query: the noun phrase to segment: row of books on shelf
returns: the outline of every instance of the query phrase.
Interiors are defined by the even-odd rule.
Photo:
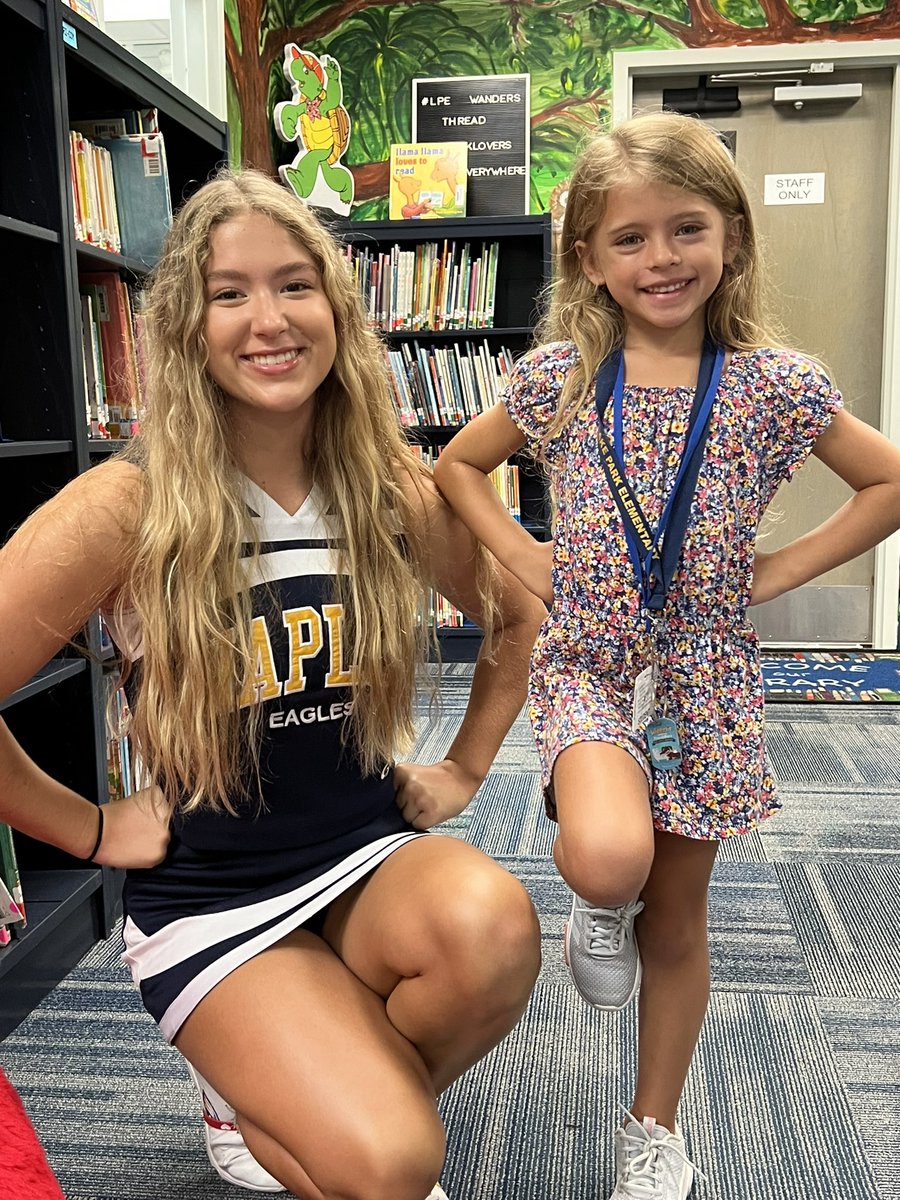
[[[518,465],[511,463],[503,463],[490,472],[489,477],[508,510],[516,520],[521,520],[520,479]],[[442,448],[412,443],[411,450],[424,464],[431,469]]]
[[[405,427],[428,425],[454,426],[463,424],[496,403],[513,366],[513,354],[503,346],[493,355],[485,343],[455,343],[451,346],[425,348],[414,340],[387,351],[390,369],[389,380],[400,423]]]
[[[493,328],[499,248],[499,242],[471,243],[445,240],[440,242],[423,242],[406,251],[396,244],[387,251],[373,251],[367,247],[348,243],[345,258],[362,295],[371,326],[388,332],[430,330]]]
[[[171,223],[172,213],[164,139],[158,125],[156,109],[131,110],[118,116],[73,120],[70,132],[70,171],[75,222],[75,236],[79,241],[135,259],[149,268],[158,258],[165,235]]]
[[[87,429],[92,439],[128,438],[138,431],[139,412],[143,403],[143,374],[141,352],[141,322],[137,293],[115,272],[82,273],[79,282],[82,322],[82,359]]]
[[[137,770],[127,734],[128,712],[127,699],[115,676],[110,676],[108,683],[110,690],[110,711],[112,730],[107,740],[107,771],[109,799],[114,800],[126,797],[135,791]],[[26,898],[24,894],[12,829],[6,823],[0,823],[0,947],[9,945],[12,940],[21,936],[27,927]]]

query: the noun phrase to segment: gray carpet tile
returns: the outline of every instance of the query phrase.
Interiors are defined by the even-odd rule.
[[[897,901],[900,893],[900,862],[869,862],[852,861],[774,864],[818,996],[851,998],[900,1000],[900,912]]]
[[[900,1127],[900,971],[898,967],[900,850],[897,815],[900,798],[900,706],[783,705],[768,708],[770,745],[785,809],[751,834],[722,843],[710,887],[712,1001],[682,1105],[681,1120],[692,1154],[709,1179],[696,1183],[691,1200],[900,1200],[895,1131]],[[612,1185],[612,1130],[632,1092],[636,1057],[636,1013],[598,1014],[578,1001],[563,965],[562,938],[571,898],[550,857],[554,828],[543,816],[537,760],[525,714],[521,714],[473,805],[441,830],[481,846],[523,881],[541,915],[544,965],[524,1018],[506,1041],[446,1093],[441,1102],[449,1136],[444,1182],[451,1200],[605,1200]],[[0,1047],[0,1059],[23,1097],[69,1200],[233,1200],[242,1194],[213,1175],[203,1152],[194,1094],[178,1055],[164,1044],[130,984],[115,937],[92,953]],[[472,667],[448,664],[441,688],[441,708],[428,713],[423,695],[416,757],[432,760],[447,752],[465,702]]]
[[[855,1125],[861,1131],[882,1200],[900,1200],[900,1175],[897,1170],[897,1132],[900,1113],[900,1010],[896,998],[886,1001],[823,998],[816,1001],[822,1025],[829,1043],[834,1061],[843,1083]]]

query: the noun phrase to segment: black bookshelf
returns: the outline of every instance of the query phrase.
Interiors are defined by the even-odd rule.
[[[551,231],[549,214],[534,215],[374,222],[330,221],[331,229],[342,241],[380,253],[398,244],[405,249],[428,242],[480,245],[499,242],[493,324],[490,328],[458,328],[443,330],[385,331],[384,338],[391,347],[414,340],[424,347],[437,347],[451,342],[486,343],[492,351],[504,345],[517,358],[531,345],[541,294],[549,280],[551,252]],[[534,463],[524,456],[517,456],[522,525],[541,541],[549,537],[548,501],[544,477]],[[474,661],[482,638],[476,626],[440,627],[439,632],[441,658],[450,662]],[[448,442],[458,427],[450,425],[420,425],[406,428],[407,439],[435,450]]]
[[[118,270],[131,282],[139,281],[147,268],[127,258],[76,242],[69,172],[69,117],[116,115],[127,109],[157,107],[164,136],[173,206],[189,195],[227,156],[226,126],[58,0],[0,0],[0,34],[4,47],[5,85],[16,103],[0,106],[0,134],[4,147],[4,168],[0,175],[0,245],[7,281],[0,302],[0,334],[9,370],[0,393],[0,543],[34,510],[74,477],[121,445],[88,440],[81,352],[80,271]],[[0,1038],[8,1034],[63,977],[94,942],[109,933],[120,912],[121,872],[92,867],[31,839],[15,835],[28,921],[24,934],[0,950]],[[87,658],[67,649],[12,695],[0,699],[3,719],[39,765],[67,785],[99,803],[108,798],[103,661],[99,652]]]

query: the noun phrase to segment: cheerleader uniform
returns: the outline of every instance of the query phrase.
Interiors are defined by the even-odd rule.
[[[126,960],[146,1006],[170,1043],[199,1000],[234,969],[302,925],[319,928],[326,906],[400,847],[422,834],[405,821],[395,803],[392,768],[364,777],[352,749],[341,737],[352,702],[352,680],[345,659],[340,606],[335,599],[334,532],[315,488],[292,516],[249,480],[245,484],[247,502],[260,534],[260,557],[251,584],[256,679],[263,728],[260,771],[263,805],[249,800],[236,815],[206,811],[175,815],[166,860],[151,869],[128,871],[124,891]],[[140,679],[141,630],[110,619],[114,641],[136,662],[135,679]]]

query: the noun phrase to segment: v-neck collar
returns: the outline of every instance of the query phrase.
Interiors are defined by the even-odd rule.
[[[254,511],[258,512],[260,517],[298,523],[306,517],[308,513],[315,505],[314,495],[316,491],[315,483],[310,489],[303,501],[294,513],[290,513],[279,504],[266,492],[244,474],[245,495],[248,503]]]

